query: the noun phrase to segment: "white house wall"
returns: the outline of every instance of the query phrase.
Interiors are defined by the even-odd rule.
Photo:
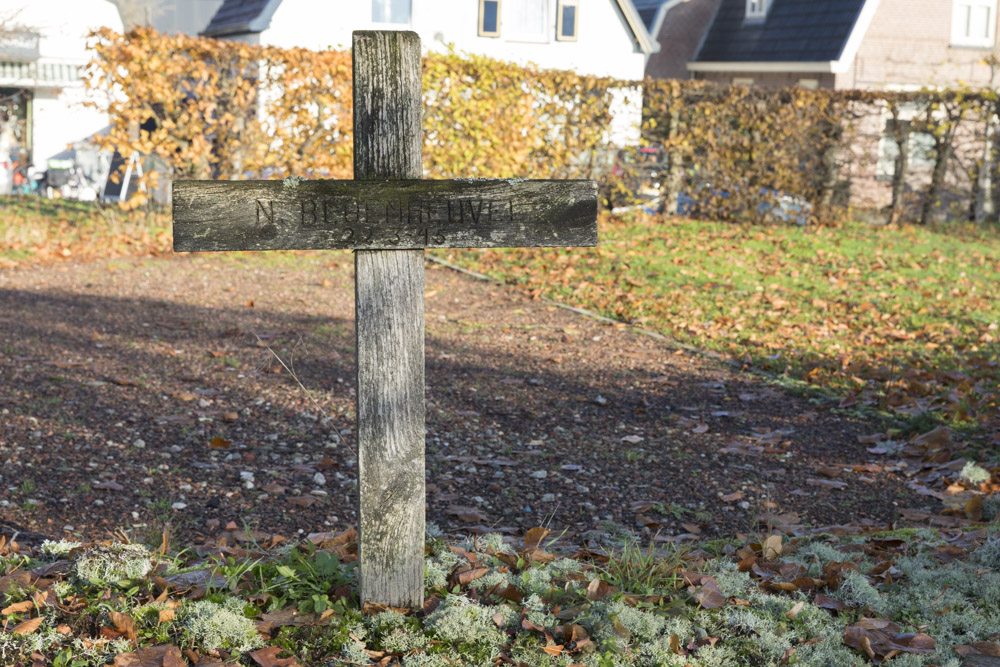
[[[91,55],[87,48],[87,33],[103,25],[121,32],[122,24],[117,9],[106,0],[0,0],[0,16],[15,15],[15,22],[39,33],[39,64],[47,63],[82,66],[89,62]],[[106,113],[83,105],[85,93],[81,80],[60,81],[55,83],[33,80],[0,82],[4,86],[26,87],[32,91],[32,126],[33,160],[37,166],[44,167],[46,161],[64,152],[70,144],[86,139],[108,126],[109,120]]]
[[[349,48],[353,29],[411,29],[419,34],[426,50],[446,51],[452,44],[457,51],[478,54],[521,63],[533,63],[544,68],[573,70],[579,73],[633,80],[642,79],[646,57],[634,44],[633,37],[615,0],[579,0],[578,41],[556,41],[556,0],[548,0],[549,39],[545,42],[512,41],[505,38],[501,23],[501,37],[478,37],[478,20],[479,2],[475,0],[412,0],[411,24],[407,25],[376,23],[371,22],[371,1],[365,0],[348,3],[318,3],[314,0],[283,0],[271,19],[270,27],[261,34],[260,43],[284,47],[302,47],[315,50],[331,48]]]

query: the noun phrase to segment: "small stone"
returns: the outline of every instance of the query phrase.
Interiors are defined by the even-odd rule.
[[[555,494],[551,493],[547,493],[547,494],[542,495],[541,502],[555,502],[556,498]]]
[[[635,435],[629,435],[621,438],[621,441],[632,444],[637,444],[643,441],[645,439],[641,436]]]
[[[589,488],[586,486],[582,485],[578,485],[575,490],[579,493],[584,494],[589,493]]]
[[[742,509],[746,510],[750,508],[750,503],[747,501],[742,501],[738,503],[738,506]]]
[[[74,526],[70,525],[67,525],[63,526],[63,531],[67,532],[71,532],[75,530]]]
[[[142,439],[136,439],[133,443],[133,447],[137,448],[138,449],[142,449],[146,447],[146,442]]]
[[[310,491],[310,494],[316,496],[328,496],[327,492],[321,489],[314,489]]]
[[[547,476],[547,470],[539,470],[530,474],[531,477],[537,479],[545,479]]]
[[[95,499],[92,503],[96,506],[102,506],[104,503],[104,501],[100,499]]]
[[[188,504],[181,502],[177,502],[172,504],[172,509],[177,510],[182,510],[186,508]]]
[[[254,481],[255,477],[253,472],[249,471],[241,471],[239,474],[241,479],[245,481]]]
[[[321,486],[327,484],[327,479],[321,472],[317,472],[313,477],[313,482],[316,484]]]
[[[594,400],[594,403],[603,406],[608,404],[608,400],[599,394]]]

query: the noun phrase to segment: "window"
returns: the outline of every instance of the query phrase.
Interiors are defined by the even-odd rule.
[[[754,85],[754,79],[746,77],[736,77],[732,79],[732,85],[746,86],[749,87]]]
[[[558,41],[576,41],[578,28],[578,0],[559,0],[558,7],[557,30],[556,36]]]
[[[763,20],[766,16],[769,4],[769,0],[746,0],[746,9],[745,18],[748,20]]]
[[[384,23],[409,24],[411,19],[411,0],[372,0],[372,21],[376,23]]]
[[[504,0],[502,10],[502,25],[505,38],[512,41],[531,41],[544,42],[549,41],[550,29],[548,22],[548,0]]]
[[[982,48],[992,48],[995,43],[995,29],[997,21],[997,0],[954,0],[951,42],[953,46],[958,46]]]
[[[811,90],[818,90],[819,86],[819,79],[800,79],[798,82],[798,86],[804,89]]]
[[[479,15],[479,28],[478,32],[479,36],[490,37],[499,37],[500,33],[500,0],[480,0]]]

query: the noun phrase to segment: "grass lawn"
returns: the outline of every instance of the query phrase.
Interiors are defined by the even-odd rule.
[[[164,251],[170,248],[169,219],[167,212],[153,213],[142,211],[123,212],[114,205],[100,206],[94,203],[44,199],[40,197],[8,197],[0,197],[0,267],[17,265],[22,262],[70,258],[79,259]]]
[[[997,417],[998,353],[1000,302],[996,297],[1000,278],[1000,229],[953,226],[946,228],[874,228],[856,223],[838,228],[754,227],[638,215],[622,218],[602,217],[598,249],[575,248],[447,251],[443,256],[463,266],[547,296],[653,329],[687,343],[724,353],[739,360],[843,395],[843,405],[866,405],[910,415],[930,412],[955,425],[986,424]]]

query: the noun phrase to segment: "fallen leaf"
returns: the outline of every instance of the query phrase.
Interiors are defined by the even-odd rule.
[[[129,640],[134,642],[137,638],[137,631],[133,620],[128,616],[119,612],[111,611],[109,617],[118,632],[122,633]]]
[[[261,667],[299,667],[299,664],[294,657],[288,658],[280,658],[276,657],[284,650],[279,647],[272,646],[250,653],[250,657]]]
[[[209,444],[210,448],[215,449],[228,449],[233,442],[225,439],[219,436],[214,436],[211,440]]]
[[[785,613],[785,617],[789,619],[793,619],[801,612],[806,602],[801,600],[795,604],[789,611]]]
[[[879,662],[889,659],[900,653],[929,654],[934,652],[937,642],[929,635],[922,633],[899,633],[900,627],[893,622],[883,619],[864,618],[845,629],[844,642],[849,647],[864,651],[874,661]]]
[[[11,631],[14,635],[26,635],[34,633],[39,628],[43,621],[43,617],[38,617],[29,619],[15,625]]]
[[[604,581],[598,578],[594,578],[588,585],[586,593],[586,597],[590,600],[599,600],[607,596],[610,592],[610,586]]]

